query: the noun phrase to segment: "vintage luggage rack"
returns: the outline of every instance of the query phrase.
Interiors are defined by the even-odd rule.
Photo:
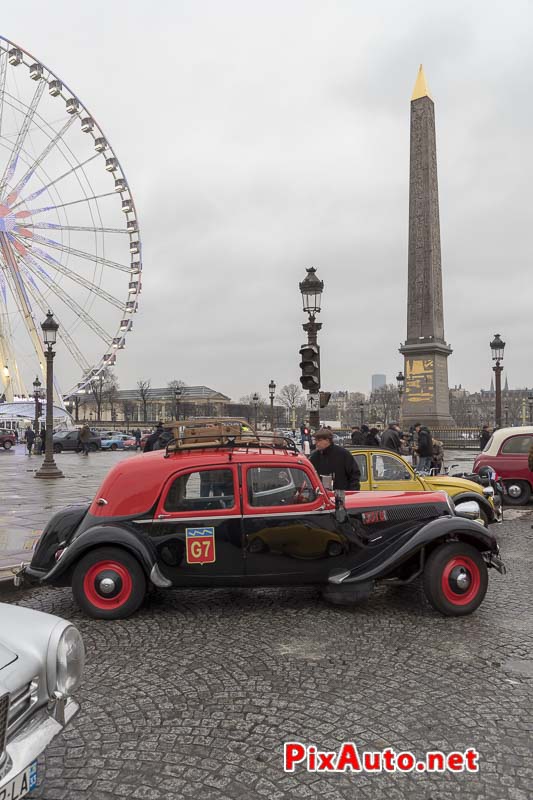
[[[297,454],[298,450],[294,441],[287,437],[269,432],[256,433],[246,420],[239,418],[195,418],[168,423],[163,427],[172,433],[172,437],[166,445],[165,457],[169,457],[169,453],[204,449],[245,448],[248,453],[250,448],[274,452],[281,449],[286,452]]]

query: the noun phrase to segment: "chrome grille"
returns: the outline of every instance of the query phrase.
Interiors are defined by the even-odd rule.
[[[7,694],[0,697],[0,767],[5,760],[5,748],[7,735],[8,719],[9,695]]]
[[[20,721],[25,718],[27,714],[37,699],[37,694],[38,684],[36,678],[33,681],[25,685],[19,690],[11,693],[10,700],[8,718],[8,734],[12,733]]]

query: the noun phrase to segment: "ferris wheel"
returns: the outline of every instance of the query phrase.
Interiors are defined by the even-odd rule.
[[[67,395],[81,390],[114,363],[131,330],[141,288],[142,250],[134,200],[121,164],[101,128],[84,104],[57,75],[19,46],[0,36],[0,379],[6,399],[30,394],[25,388],[45,362],[40,325],[50,307],[59,325],[58,385],[68,386]]]

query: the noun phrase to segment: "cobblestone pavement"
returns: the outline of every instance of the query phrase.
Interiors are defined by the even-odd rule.
[[[532,608],[533,514],[515,511],[498,533],[509,574],[504,578],[492,572],[486,600],[477,613],[464,619],[445,619],[428,608],[418,587],[382,588],[365,604],[353,609],[326,606],[315,589],[277,590],[186,590],[154,593],[136,617],[110,623],[85,619],[74,606],[69,589],[36,588],[22,595],[4,587],[0,599],[58,614],[77,623],[84,635],[88,659],[84,683],[78,694],[83,708],[68,730],[49,748],[41,761],[41,784],[32,796],[41,800],[109,800],[119,798],[161,800],[187,798],[216,799],[348,798],[444,800],[459,797],[478,800],[528,800],[532,794],[531,738],[533,617]],[[418,758],[428,749],[461,750],[473,745],[480,753],[481,772],[476,775],[326,775],[282,772],[282,743],[290,738],[335,750],[343,740],[352,740],[362,749],[411,749]]]

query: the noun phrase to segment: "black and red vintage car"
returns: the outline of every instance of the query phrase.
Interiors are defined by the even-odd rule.
[[[421,576],[428,601],[445,615],[466,615],[477,609],[486,594],[489,567],[504,571],[495,537],[478,522],[456,514],[453,502],[444,492],[349,492],[341,499],[325,489],[309,460],[288,445],[280,447],[279,436],[276,444],[230,442],[209,447],[197,444],[172,452],[160,450],[121,461],[109,472],[90,506],[70,507],[56,514],[46,526],[29,566],[20,572],[15,582],[31,581],[60,586],[71,585],[75,599],[87,614],[103,619],[124,618],[139,609],[148,588],[281,586],[313,584],[321,586],[325,597],[333,602],[350,603],[367,597],[377,582],[408,583]]]

